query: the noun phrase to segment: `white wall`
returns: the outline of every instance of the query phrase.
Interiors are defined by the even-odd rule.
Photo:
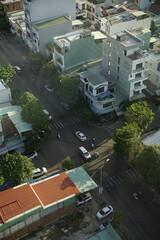
[[[74,20],[76,17],[76,4],[75,0],[36,0],[38,1],[33,1],[30,3],[30,7],[31,21],[32,22],[54,17],[56,18],[57,17],[68,14],[70,15],[72,20]]]
[[[4,89],[0,89],[0,103],[11,102],[12,98],[11,96],[11,92],[10,88],[6,88]]]

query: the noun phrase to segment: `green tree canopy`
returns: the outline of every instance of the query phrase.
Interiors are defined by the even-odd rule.
[[[55,65],[53,61],[52,60],[48,62],[43,65],[42,69],[42,73],[45,77],[50,78],[53,76],[57,75],[57,70]]]
[[[29,102],[38,102],[38,100],[34,95],[29,92],[25,92],[22,96],[22,94],[19,94],[19,98],[17,94],[17,104],[23,107],[24,106]]]
[[[9,32],[10,28],[10,25],[7,19],[6,14],[3,9],[3,7],[4,6],[0,5],[0,31],[2,32],[6,32],[4,31]]]
[[[137,138],[138,134],[138,129],[137,124],[133,123],[134,124],[127,124],[120,129],[117,129],[117,130],[113,137],[114,143],[114,147],[113,147],[118,156],[128,156],[129,152],[129,148],[136,142],[135,139]]]
[[[1,161],[0,162],[0,168],[4,181],[10,181],[15,185],[17,185],[21,183],[26,180],[26,177],[28,177],[32,176],[32,170],[34,169],[34,165],[31,160],[24,156],[19,153],[16,153],[12,154],[7,154],[6,157],[2,157]]]
[[[74,168],[74,162],[68,155],[62,162],[62,168],[68,170]]]
[[[143,130],[147,129],[149,125],[150,125],[154,118],[154,114],[150,108],[147,102],[143,101],[144,102],[140,102],[132,104],[129,108],[128,106],[126,113],[125,111],[125,118],[127,123],[136,123],[139,129],[140,133],[144,131]]]
[[[34,70],[39,71],[40,67],[41,68],[43,60],[43,57],[41,53],[35,53],[31,52],[30,54],[29,52],[29,60],[32,68],[34,68]]]
[[[60,75],[58,79],[60,84],[59,87],[59,92],[58,92],[67,103],[71,104],[71,105],[76,103],[78,98],[78,89],[79,79],[78,81],[77,77],[70,77],[67,75]]]
[[[159,185],[160,187],[160,146],[158,145],[152,145],[148,146],[145,146],[143,150],[139,156],[138,156],[136,164],[140,171],[142,175],[148,182],[149,183],[155,186],[160,188]]]
[[[5,65],[0,64],[0,79],[3,79],[5,83],[11,82],[12,80],[12,78],[16,73],[12,66],[9,64],[3,64]]]

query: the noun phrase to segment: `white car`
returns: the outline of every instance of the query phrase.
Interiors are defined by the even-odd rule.
[[[30,159],[32,159],[38,156],[38,153],[35,151],[28,153],[24,156],[26,156]]]
[[[40,167],[42,168],[37,168],[33,170],[32,171],[33,175],[32,178],[37,178],[41,176],[42,176],[47,173],[47,169],[44,167]]]
[[[43,109],[43,113],[48,117],[48,120],[52,120],[52,117],[46,109]]]
[[[22,70],[19,66],[15,66],[13,67],[16,72],[17,73],[21,73],[22,71]]]
[[[87,139],[87,137],[80,131],[78,131],[74,134],[82,141],[86,141]]]
[[[53,92],[53,88],[48,84],[46,84],[45,87],[49,92]]]
[[[84,204],[92,199],[92,197],[90,193],[88,192],[83,194],[82,194],[76,197],[76,206],[79,206]]]
[[[113,212],[113,207],[109,205],[105,207],[99,211],[96,215],[97,218],[100,219],[101,219],[109,215]]]

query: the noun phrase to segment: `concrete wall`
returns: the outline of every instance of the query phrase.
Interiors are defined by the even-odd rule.
[[[148,9],[151,5],[153,3],[149,0],[138,0],[138,4],[141,10],[145,10]]]
[[[151,57],[148,63],[146,64],[149,69],[145,74],[146,74],[147,77],[148,75],[148,79],[153,82],[156,86],[160,87],[160,71],[157,70],[158,64],[160,64],[160,52],[159,54],[155,54],[155,57],[153,53],[153,55],[151,55]],[[154,58],[158,58],[159,55],[159,61],[158,61]]]
[[[30,7],[31,21],[32,22],[54,17],[56,18],[57,17],[68,14],[70,15],[72,20],[74,20],[76,17],[76,4],[75,0],[44,0],[36,0],[38,1],[33,1],[29,3]],[[26,0],[22,0],[24,1]]]
[[[54,25],[41,28],[39,28],[37,29],[39,37],[39,49],[43,55],[46,55],[46,44],[53,41],[53,37],[58,36],[62,34],[64,34],[72,31],[72,26],[71,21],[68,21],[68,22],[56,24]]]
[[[11,92],[10,88],[5,88],[7,89],[3,89],[1,90],[0,88],[0,103],[11,102],[12,100]]]

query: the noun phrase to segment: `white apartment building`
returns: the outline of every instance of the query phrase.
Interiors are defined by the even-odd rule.
[[[9,103],[12,101],[11,91],[9,87],[5,84],[3,80],[1,78],[0,83],[0,104]]]
[[[141,8],[140,9],[144,10],[149,9],[152,3],[154,3],[154,0],[136,0],[137,5]]]
[[[54,0],[22,0],[23,4],[23,8],[25,13],[26,31],[26,42],[29,47],[35,52],[37,52],[41,51],[44,56],[45,52],[46,44],[52,41],[52,37],[58,35],[63,34],[69,32],[72,28],[72,24],[68,21],[75,20],[76,16],[76,4],[75,0],[60,0],[62,1]]]
[[[111,35],[112,35],[118,32],[126,30],[131,30],[129,29],[135,28],[142,27],[150,29],[151,20],[151,16],[142,11],[132,11],[134,12],[128,11],[124,11],[124,12],[116,14],[101,18],[100,21],[100,30],[106,34]]]
[[[95,67],[83,72],[79,74],[80,80],[80,82],[79,89],[85,100],[89,103],[91,110],[95,113],[99,115],[103,115],[114,111],[114,104],[115,100],[114,93],[114,84],[111,84],[101,73],[101,68]]]
[[[149,59],[149,55],[147,51],[142,51],[140,48],[141,45],[143,45],[143,41],[138,38],[127,31],[123,31],[111,36],[108,36],[107,40],[104,42],[102,54],[102,67],[108,79],[116,84],[116,104],[119,104],[117,99],[118,99],[120,95],[120,101],[125,99],[134,100],[140,98],[144,96],[142,90],[146,88],[144,82],[147,78],[144,74],[147,68],[145,64]]]
[[[160,50],[159,52],[155,50],[156,51],[151,52],[150,55],[150,59],[146,65],[147,65],[148,69],[145,73],[148,78],[151,82],[152,83],[157,87],[160,88]],[[157,95],[160,95],[160,91],[159,94]],[[160,47],[160,42],[159,45]]]

